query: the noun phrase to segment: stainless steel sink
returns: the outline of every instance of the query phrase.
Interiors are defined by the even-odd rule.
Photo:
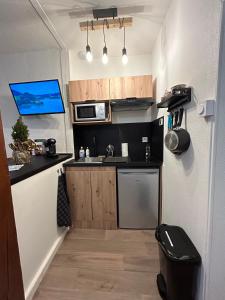
[[[99,164],[103,163],[103,159],[105,158],[99,157],[89,157],[91,158],[80,159],[77,161],[75,162],[78,163],[85,164],[83,163],[92,164]]]
[[[128,158],[126,157],[109,157],[105,158],[104,162],[107,163],[124,163],[128,162]]]
[[[76,162],[76,163],[85,164],[85,163],[90,164],[94,164],[111,163],[124,163],[128,162],[128,158],[124,157],[93,157],[89,157],[91,158],[80,159],[77,161]]]

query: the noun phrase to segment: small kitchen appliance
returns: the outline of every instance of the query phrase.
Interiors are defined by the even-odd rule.
[[[50,138],[45,142],[46,152],[47,157],[55,157],[57,156],[56,151],[56,140],[54,138]]]
[[[158,225],[159,189],[159,169],[140,169],[124,168],[126,169],[118,168],[118,200],[119,222],[119,228],[128,229],[155,229]]]
[[[92,103],[79,104],[75,104],[74,107],[74,111],[75,121],[78,122],[97,121],[102,121],[107,120],[108,116],[107,109],[108,111],[106,103],[102,102],[90,102]]]

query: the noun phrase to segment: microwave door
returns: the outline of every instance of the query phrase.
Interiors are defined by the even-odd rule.
[[[76,120],[78,121],[95,120],[96,120],[96,107],[93,105],[83,105],[79,106],[76,106]]]

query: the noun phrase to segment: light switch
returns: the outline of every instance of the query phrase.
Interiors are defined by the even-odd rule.
[[[215,100],[206,100],[206,101],[198,105],[197,111],[199,116],[202,117],[206,117],[213,116],[215,113]]]

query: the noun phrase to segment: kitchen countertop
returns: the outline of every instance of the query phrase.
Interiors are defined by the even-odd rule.
[[[154,158],[149,161],[133,161],[129,159],[128,160],[127,162],[105,162],[99,163],[77,162],[77,161],[73,159],[63,164],[63,167],[97,167],[114,166],[118,168],[160,168],[162,164],[162,162]]]
[[[15,184],[30,177],[43,171],[64,161],[72,157],[74,155],[70,154],[66,154],[65,153],[61,154],[58,154],[58,156],[54,158],[50,158],[45,156],[32,156],[30,164],[26,164],[19,170],[10,172],[11,185]],[[9,165],[14,165],[13,159],[9,159],[8,161]]]

